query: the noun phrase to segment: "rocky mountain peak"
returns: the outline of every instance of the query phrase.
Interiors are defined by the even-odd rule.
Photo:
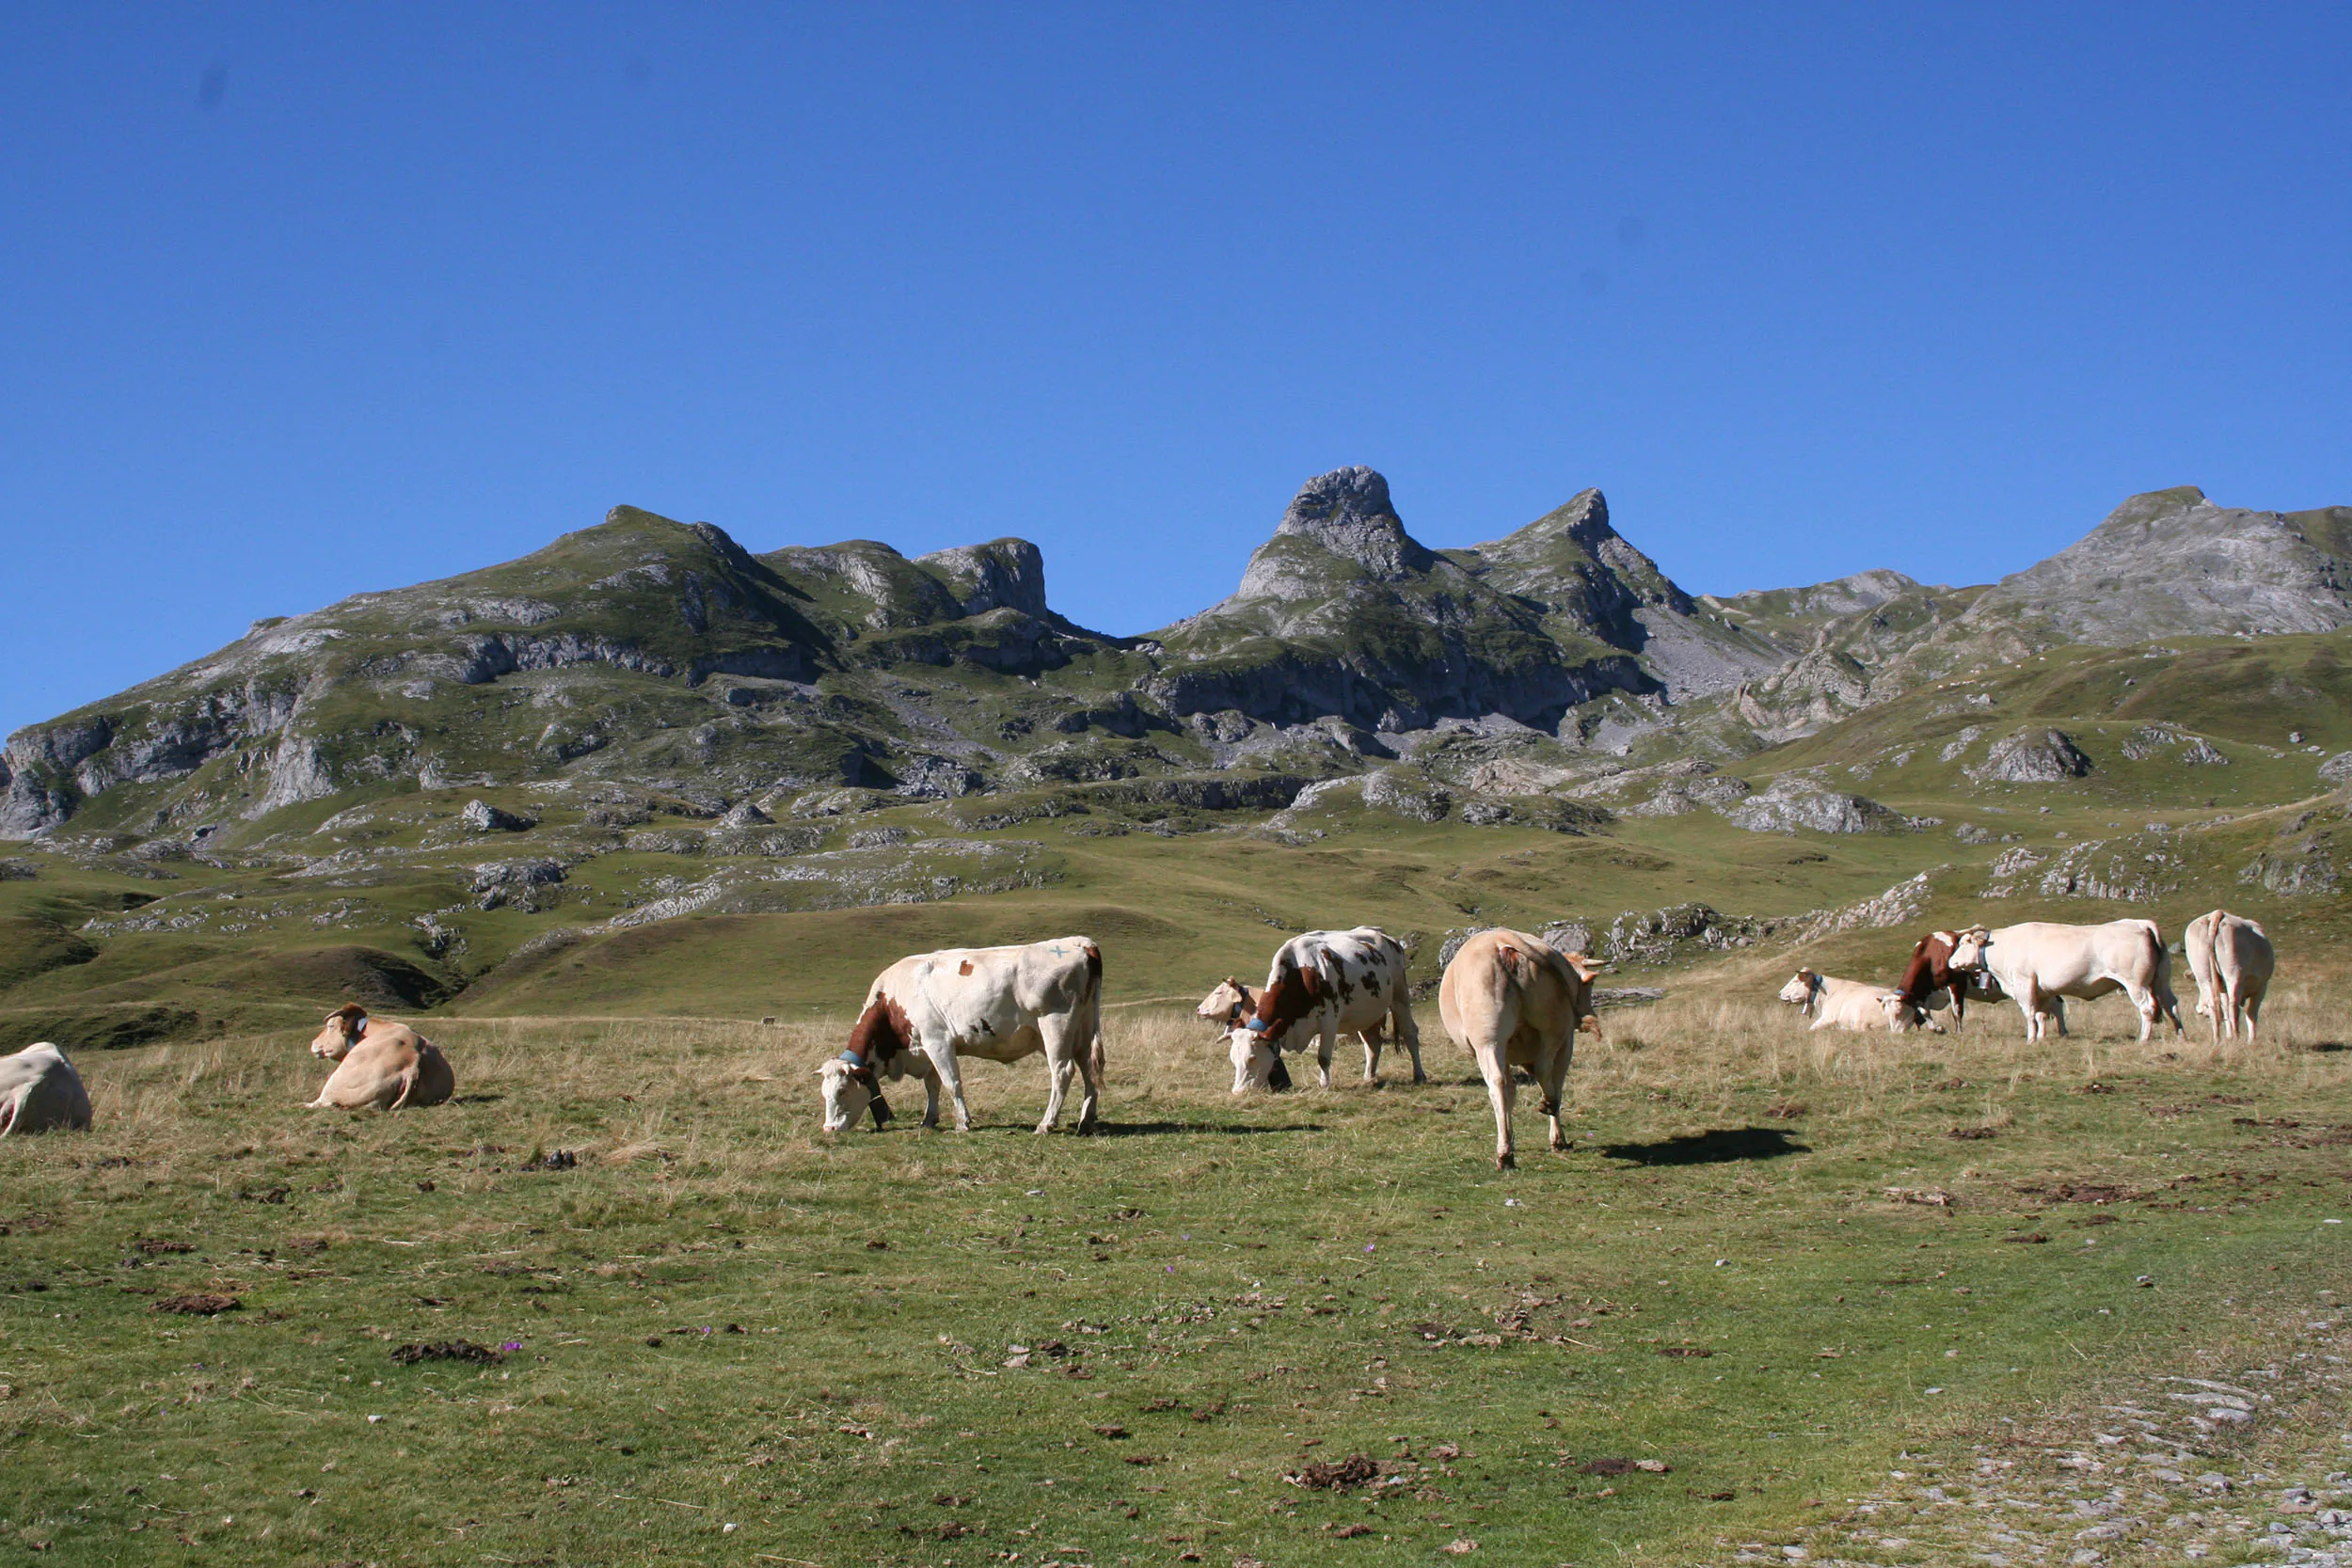
[[[1010,609],[1042,620],[1048,613],[1041,550],[1030,541],[1008,537],[975,546],[949,548],[917,557],[914,562],[946,578],[964,616],[978,615],[996,609]]]
[[[1355,466],[1333,470],[1308,481],[1290,503],[1272,538],[1254,554],[1238,591],[1242,598],[1282,597],[1312,585],[1301,582],[1302,575],[1314,575],[1312,564],[1296,546],[1303,544],[1347,562],[1372,580],[1391,583],[1429,570],[1438,558],[1406,532],[1393,507],[1385,477],[1368,467]]]

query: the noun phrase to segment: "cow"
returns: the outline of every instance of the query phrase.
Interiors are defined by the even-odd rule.
[[[50,1042],[36,1042],[0,1059],[0,1137],[58,1129],[86,1130],[91,1125],[92,1112],[87,1093],[75,1069],[59,1047]]]
[[[2140,1041],[2146,1042],[2158,1020],[2169,1017],[2177,1034],[2182,1032],[2177,1001],[2169,983],[2169,958],[2156,924],[2144,919],[2123,919],[2091,927],[2033,922],[1991,930],[1979,925],[1958,933],[1950,968],[1987,974],[2017,1004],[2026,1022],[2028,1041],[2045,1037],[2047,1018],[2057,998],[2094,999],[2122,990],[2140,1018]]]
[[[1364,927],[1346,931],[1309,931],[1283,942],[1273,958],[1265,988],[1258,994],[1252,1013],[1240,1023],[1277,1054],[1285,1050],[1303,1051],[1309,1036],[1317,1037],[1320,1086],[1330,1088],[1330,1066],[1335,1040],[1342,1032],[1356,1032],[1365,1050],[1364,1081],[1376,1082],[1383,1024],[1392,1022],[1396,1038],[1411,1054],[1414,1083],[1425,1083],[1417,1027],[1407,990],[1407,957],[1402,945],[1377,927]]]
[[[1599,1033],[1598,1020],[1592,1013],[1592,981],[1605,968],[1581,953],[1563,954],[1535,936],[1505,928],[1493,928],[1470,936],[1446,967],[1439,985],[1439,1011],[1448,1037],[1474,1056],[1486,1085],[1496,1125],[1496,1167],[1508,1170],[1516,1165],[1511,1120],[1516,1093],[1513,1069],[1527,1068],[1542,1091],[1541,1109],[1549,1120],[1549,1148],[1563,1152],[1569,1147],[1560,1122],[1562,1092],[1579,1030]]]
[[[1916,1021],[1931,1032],[1943,1033],[1941,1026],[1929,1020],[1895,990],[1857,981],[1827,976],[1802,967],[1778,993],[1781,1001],[1800,1006],[1815,1030],[1836,1027],[1858,1032],[1880,1026],[1898,1033]]]
[[[2255,1042],[2257,1019],[2275,968],[2275,952],[2261,925],[2218,909],[2192,920],[2185,934],[2184,947],[2200,996],[2195,1012],[2212,1020],[2217,1047],[2224,1037],[2234,1038],[2237,1022],[2242,1019],[2249,1046]]]
[[[1230,975],[1219,982],[1196,1008],[1196,1016],[1220,1025],[1220,1038],[1227,1044],[1237,1071],[1233,1092],[1241,1093],[1254,1082],[1256,1085],[1280,1091],[1294,1086],[1279,1052],[1259,1049],[1235,1037],[1244,1019],[1253,1013],[1257,1002],[1248,986]],[[1265,1059],[1257,1069],[1246,1069],[1246,1064],[1256,1063],[1262,1053]]]
[[[1929,1013],[1948,1006],[1955,1033],[1963,1026],[1967,1001],[1991,1002],[2004,999],[1996,982],[1983,974],[1964,974],[1950,968],[1950,958],[1959,939],[1954,931],[1937,930],[1917,942],[1897,990],[1907,1006],[1924,1020]]]
[[[443,1053],[406,1025],[371,1018],[360,1005],[345,1004],[326,1015],[322,1030],[310,1045],[313,1054],[338,1064],[309,1108],[376,1109],[386,1111],[430,1106],[448,1101],[454,1091],[454,1075]]]
[[[919,1076],[928,1096],[923,1127],[936,1127],[942,1080],[953,1101],[957,1131],[972,1127],[958,1061],[964,1054],[1009,1064],[1042,1052],[1048,1064],[1049,1100],[1036,1132],[1046,1134],[1058,1120],[1073,1072],[1082,1074],[1085,1091],[1076,1130],[1083,1134],[1095,1131],[1104,1063],[1100,1020],[1101,949],[1089,938],[1074,936],[1022,945],[946,950],[903,958],[883,971],[870,986],[844,1053],[820,1069],[826,1132],[840,1132],[854,1124],[877,1097],[880,1077]]]

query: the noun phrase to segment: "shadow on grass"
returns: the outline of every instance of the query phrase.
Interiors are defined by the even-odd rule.
[[[1104,1123],[1100,1126],[1097,1135],[1112,1137],[1178,1134],[1201,1134],[1241,1136],[1324,1132],[1322,1124],[1237,1125],[1199,1122],[1147,1121],[1143,1122]]]
[[[471,1093],[453,1096],[446,1102],[453,1105],[472,1105],[496,1103],[507,1097],[501,1093]]]
[[[2311,1044],[2306,1048],[2310,1053],[2317,1054],[2329,1054],[2344,1053],[2352,1050],[2352,1044],[2341,1041],[2324,1041]]]
[[[1604,1156],[1645,1166],[1702,1164],[1767,1159],[1810,1151],[1810,1148],[1778,1129],[1749,1127],[1738,1129],[1718,1129],[1650,1142],[1604,1146],[1600,1151]]]

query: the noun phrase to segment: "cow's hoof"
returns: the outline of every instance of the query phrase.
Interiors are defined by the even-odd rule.
[[[1508,1153],[1496,1155],[1495,1164],[1497,1170],[1507,1170],[1516,1169],[1516,1162],[1515,1155]]]

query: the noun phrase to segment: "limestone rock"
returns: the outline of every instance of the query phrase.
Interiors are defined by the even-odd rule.
[[[480,833],[498,832],[524,832],[536,826],[535,819],[513,814],[479,799],[469,801],[460,814],[460,821],[468,830]]]
[[[1420,775],[1406,769],[1390,768],[1368,776],[1362,788],[1365,805],[1421,822],[1434,823],[1444,819],[1452,808],[1453,799],[1450,791]]]
[[[1899,831],[1906,825],[1900,816],[1881,803],[1856,795],[1827,789],[1799,776],[1788,775],[1775,781],[1771,787],[1734,805],[1717,808],[1734,826],[1752,832],[1793,832],[1801,830],[1844,834]]]
[[[2094,765],[2069,735],[2056,729],[2025,730],[1994,743],[1983,763],[1968,770],[1971,776],[1982,782],[2052,783],[2088,776]]]

